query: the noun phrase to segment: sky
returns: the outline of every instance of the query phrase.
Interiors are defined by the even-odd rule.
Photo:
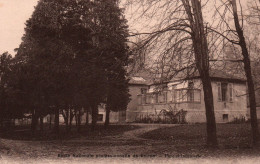
[[[4,53],[2,52],[8,51],[11,55],[15,55],[14,50],[16,48],[18,48],[21,42],[21,39],[24,33],[25,23],[31,16],[34,9],[34,5],[35,7],[38,1],[39,0],[0,0],[0,54]]]
[[[24,33],[25,23],[31,16],[34,10],[34,8],[39,0],[0,0],[0,54],[7,51],[12,55],[14,56],[15,54],[14,49],[19,47],[20,43],[21,43],[21,39]]]
[[[36,6],[38,1],[39,0],[0,0],[0,54],[1,54],[6,51],[8,51],[11,55],[15,55],[14,49],[19,47],[20,43],[21,43],[21,39],[24,33],[25,23],[31,16],[34,10],[34,6]],[[131,14],[126,14],[126,18],[130,20],[129,21],[128,23],[131,29],[131,30],[138,29],[142,29],[144,24],[143,20],[141,20],[142,23],[138,22],[135,20],[131,21],[129,15]],[[241,2],[245,2],[244,0]],[[130,12],[125,12],[128,13]],[[139,28],[137,27],[140,26]],[[135,27],[134,29],[132,28]]]

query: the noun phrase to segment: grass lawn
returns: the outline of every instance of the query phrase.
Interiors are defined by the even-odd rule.
[[[168,144],[168,148],[167,152],[170,152],[172,150],[176,150],[176,152],[183,154],[197,154],[201,156],[210,157],[230,157],[234,156],[238,157],[245,156],[260,156],[260,147],[253,147],[251,144],[251,127],[249,123],[244,123],[242,124],[217,124],[217,134],[219,145],[219,149],[210,149],[206,147],[206,124],[181,125],[174,127],[167,127],[161,128],[145,133],[141,135],[142,138],[149,139],[155,141],[164,141],[164,144]]]
[[[59,160],[64,158],[58,158],[58,154],[70,154],[68,161],[75,159],[71,154],[87,154],[98,155],[102,154],[113,155],[130,155],[131,157],[143,155],[150,156],[155,156],[159,159],[184,159],[198,158],[203,159],[207,158],[212,159],[223,159],[229,158],[238,160],[250,158],[260,157],[260,147],[252,147],[251,142],[251,129],[250,124],[246,123],[241,124],[217,124],[217,132],[219,144],[219,149],[210,149],[205,146],[206,140],[206,124],[195,124],[191,125],[187,124],[183,125],[157,125],[153,124],[149,125],[139,124],[131,125],[111,125],[108,129],[104,129],[103,125],[98,125],[97,129],[94,133],[90,131],[89,127],[82,127],[81,133],[77,133],[75,127],[73,129],[71,133],[67,134],[65,132],[65,127],[61,125],[61,132],[59,138],[55,138],[48,128],[43,132],[37,131],[34,136],[28,129],[28,127],[17,127],[16,130],[6,133],[1,133],[1,140],[4,144],[5,147],[9,148],[10,152],[5,154],[12,159],[44,159]],[[88,158],[81,158],[81,160],[91,160]],[[141,159],[154,159],[148,157],[144,158]]]
[[[52,129],[49,129],[49,125],[45,123],[43,131],[37,130],[34,134],[31,132],[30,125],[24,126],[17,126],[12,129],[8,131],[0,131],[0,137],[2,138],[14,140],[36,141],[40,141],[61,140],[66,140],[75,139],[83,137],[90,140],[102,139],[102,137],[120,135],[127,131],[137,129],[138,127],[139,126],[127,125],[112,125],[105,129],[103,125],[99,124],[96,126],[96,130],[92,133],[90,124],[89,126],[82,125],[81,128],[80,132],[77,132],[77,126],[73,125],[70,132],[66,132],[66,128],[65,125],[60,125],[60,131],[58,136],[54,133]]]
[[[182,125],[174,127],[168,127],[157,129],[153,131],[148,132],[140,136],[143,138],[155,140],[162,140],[170,142],[179,142],[185,144],[183,145],[188,144],[192,146],[203,145],[206,141],[206,125],[204,124],[196,124],[192,125]],[[244,124],[217,124],[217,135],[220,146],[228,148],[250,148],[251,138],[251,129],[250,124],[246,123],[242,123]]]

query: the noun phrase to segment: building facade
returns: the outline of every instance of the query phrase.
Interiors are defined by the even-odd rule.
[[[163,113],[171,111],[178,113],[178,111],[185,111],[185,117],[183,121],[190,123],[197,123],[206,122],[204,97],[203,90],[201,81],[199,77],[195,77],[185,80],[178,80],[167,82],[163,84],[155,84],[144,81],[137,84],[130,84],[130,92],[132,100],[129,104],[126,114],[126,122],[134,122],[145,118],[154,119],[160,117],[164,117]],[[239,119],[248,119],[246,88],[246,81],[241,78],[237,78],[221,75],[211,75],[211,80],[214,102],[214,107],[216,122],[220,123],[229,122]]]

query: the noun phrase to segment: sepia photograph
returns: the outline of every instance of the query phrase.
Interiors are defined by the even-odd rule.
[[[0,164],[41,164],[126,163],[168,163],[172,164],[201,163],[234,163],[239,164],[260,162],[260,29],[260,0],[0,0]]]

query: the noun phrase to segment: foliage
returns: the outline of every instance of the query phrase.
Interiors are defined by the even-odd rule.
[[[241,117],[235,117],[234,120],[233,120],[230,122],[229,123],[239,124],[242,123],[246,123],[246,118],[243,116],[239,116]]]
[[[182,124],[186,123],[186,119],[185,119],[187,112],[182,109],[180,110],[170,110],[168,111],[164,109],[158,113],[146,115],[141,115],[136,118],[135,122],[140,123],[154,123],[171,124]]]
[[[7,119],[19,118],[23,117],[23,113],[27,111],[23,107],[23,102],[16,99],[20,98],[25,98],[21,90],[17,89],[17,85],[19,84],[17,81],[17,68],[15,64],[15,62],[11,55],[6,52],[0,56],[0,120]]]
[[[22,39],[22,42],[14,59],[15,75],[11,81],[15,81],[13,86],[16,97],[12,97],[11,101],[16,101],[22,104],[23,108],[28,110],[22,112],[29,112],[33,114],[33,118],[37,119],[47,114],[54,113],[53,109],[64,110],[72,109],[76,112],[83,108],[93,107],[92,110],[98,110],[97,106],[102,103],[110,103],[113,111],[125,110],[129,100],[128,87],[128,81],[126,78],[126,67],[128,64],[128,47],[126,43],[128,34],[127,26],[122,11],[115,2],[102,0],[93,1],[89,0],[70,0],[40,0],[32,16],[26,23],[25,34]]]

